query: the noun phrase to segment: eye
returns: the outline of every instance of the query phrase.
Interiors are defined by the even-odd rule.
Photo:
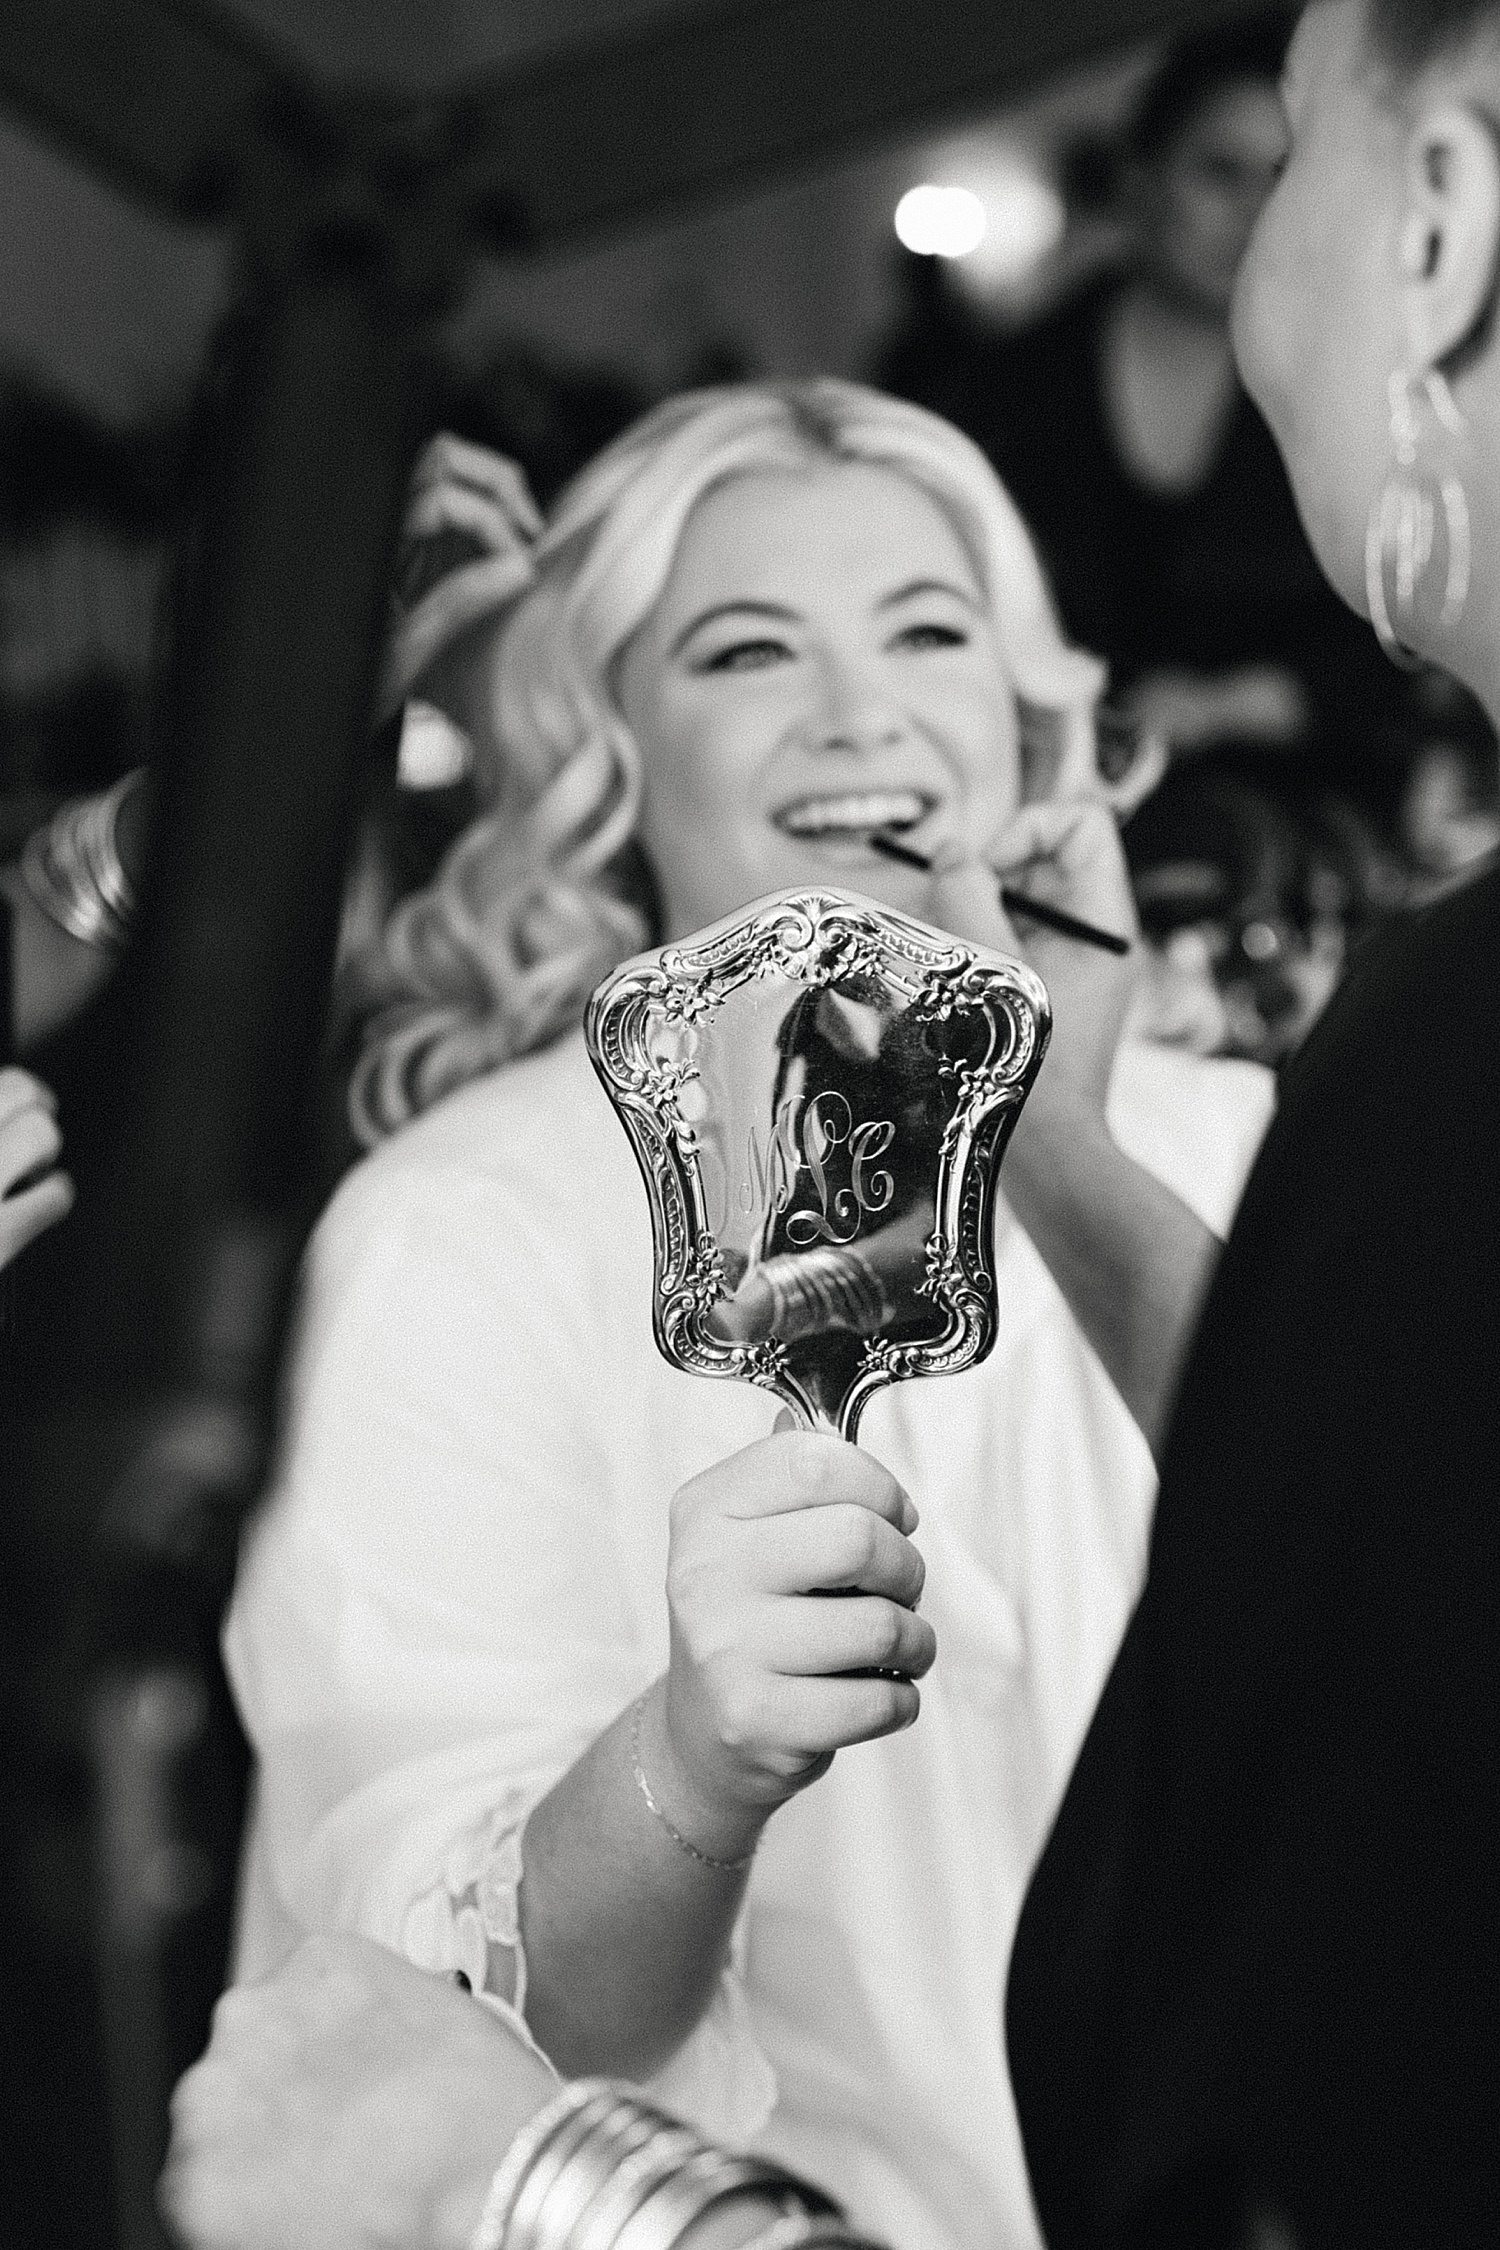
[[[695,667],[700,672],[713,674],[762,670],[790,657],[791,651],[787,643],[771,636],[758,636],[734,641],[714,650],[699,661]]]
[[[956,624],[935,620],[922,620],[913,622],[901,628],[890,645],[897,649],[918,652],[967,646],[971,637],[966,629]]]

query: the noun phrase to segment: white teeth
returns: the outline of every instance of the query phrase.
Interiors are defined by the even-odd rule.
[[[913,790],[893,789],[801,798],[773,815],[775,824],[787,834],[800,838],[867,834],[875,830],[911,828],[919,823],[931,808],[933,799]]]

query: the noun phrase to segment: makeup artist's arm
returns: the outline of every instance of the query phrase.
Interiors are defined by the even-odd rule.
[[[1109,1079],[1134,980],[1133,955],[1122,959],[1028,923],[1018,930],[997,902],[1000,879],[1101,927],[1139,936],[1114,819],[1101,805],[1074,803],[1026,806],[978,859],[944,863],[933,877],[932,917],[960,936],[1027,959],[1048,985],[1055,1020],[1049,1052],[1006,1154],[1002,1178],[1006,1196],[1155,1454],[1159,1451],[1177,1381],[1220,1247],[1219,1240],[1179,1197],[1118,1147],[1105,1118]]]
[[[16,1054],[27,1056],[45,1039],[71,1021],[112,976],[119,957],[109,947],[83,942],[42,911],[14,862],[0,868],[0,899],[9,911],[11,928],[9,1010]],[[150,777],[145,776],[121,798],[113,832],[122,868],[131,883],[138,885],[146,853],[152,796]]]
[[[74,1190],[67,1174],[56,1167],[62,1144],[55,1117],[55,1105],[49,1089],[29,1073],[10,1065],[0,1066],[0,1269],[6,1265],[40,1233],[69,1212]]]
[[[390,2250],[466,2250],[480,2216],[491,2179],[515,2136],[557,2093],[557,2081],[505,2022],[455,1988],[366,1939],[343,1936],[309,1940],[265,1983],[232,1991],[218,2004],[208,2051],[180,2083],[172,2104],[172,2138],[159,2195],[162,2209],[182,2250]],[[764,2231],[775,2209],[762,2199],[743,2198],[693,2229],[690,2250],[727,2250]]]
[[[15,867],[0,868],[0,885],[12,917],[12,986],[10,1001],[16,1050],[26,1055],[54,1031],[70,1021],[110,978],[116,961],[112,953],[78,940],[45,915],[32,899]]]

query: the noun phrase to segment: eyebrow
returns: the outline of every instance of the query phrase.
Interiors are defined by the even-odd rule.
[[[746,597],[733,599],[711,606],[690,620],[672,641],[669,654],[676,656],[700,629],[724,617],[737,615],[758,617],[785,623],[797,623],[798,612],[787,606]],[[980,606],[973,594],[951,582],[936,578],[923,578],[910,581],[880,598],[875,605],[878,611],[887,610],[919,595],[937,593],[954,597],[973,612]]]
[[[979,606],[974,594],[949,581],[938,578],[921,578],[907,583],[881,598],[875,607],[880,610],[888,609],[916,596],[933,593],[946,594],[958,600],[970,610],[977,610]]]
[[[671,643],[670,654],[675,656],[702,627],[720,618],[731,615],[751,615],[783,622],[796,622],[796,612],[782,605],[748,598],[730,600],[711,606],[689,621]]]

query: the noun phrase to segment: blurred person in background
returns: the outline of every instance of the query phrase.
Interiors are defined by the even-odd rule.
[[[515,2003],[559,2068],[647,2078],[700,2124],[822,2175],[857,2208],[933,2245],[1034,2239],[997,2031],[1013,1913],[1135,1591],[1154,1485],[1150,1449],[1010,1217],[996,1231],[1001,1339],[973,1373],[882,1394],[864,1423],[873,1454],[767,1433],[774,1406],[752,1387],[689,1382],[659,1357],[649,1327],[649,1210],[626,1138],[590,1070],[578,1023],[598,978],[649,940],[685,935],[782,886],[833,881],[931,918],[933,878],[878,857],[870,832],[898,826],[927,854],[994,836],[1020,860],[1090,817],[1098,665],[1060,635],[1025,529],[977,448],[918,408],[828,382],[706,391],[667,404],[599,456],[538,527],[512,475],[471,448],[446,449],[419,477],[414,522],[439,540],[468,529],[479,551],[425,590],[419,570],[386,695],[421,684],[472,738],[482,807],[430,886],[402,904],[362,971],[370,1035],[353,1080],[353,1114],[368,1144],[313,1237],[275,1489],[246,1544],[225,1647],[259,1772],[244,1880],[239,1975],[264,1973],[309,1930],[355,1929]],[[1126,1041],[1111,1072],[1111,1114],[1126,1143],[1222,1230],[1268,1112],[1266,1074]],[[1112,1065],[1127,960],[1104,1002],[1056,1026],[1052,1054],[1099,1045]],[[886,1647],[911,1679],[839,1680]],[[920,1558],[903,1485],[925,1490]],[[825,1584],[860,1585],[852,1603],[806,1598]]]
[[[1034,325],[1010,337],[995,331],[963,376],[963,411],[947,408],[994,462],[1034,530],[1067,629],[1109,662],[1113,693],[1128,696],[1179,756],[1226,743],[1277,750],[1306,745],[1317,717],[1341,725],[1357,678],[1384,676],[1318,575],[1268,430],[1242,390],[1233,363],[1227,316],[1238,262],[1284,155],[1285,131],[1276,86],[1291,19],[1281,12],[1188,35],[1168,51],[1143,88],[1126,129],[1120,189],[1134,252],[1124,268],[1092,280]],[[1352,679],[1343,653],[1353,645],[1361,657]]]

